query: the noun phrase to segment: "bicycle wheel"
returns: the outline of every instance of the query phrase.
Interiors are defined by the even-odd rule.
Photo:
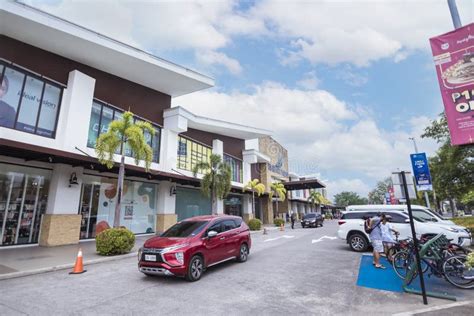
[[[465,255],[454,255],[445,259],[442,266],[443,273],[447,281],[455,286],[460,288],[467,289],[474,288],[474,269],[469,269],[466,265],[467,259]]]
[[[406,270],[407,260],[409,256],[408,252],[402,251],[400,251],[394,255],[392,263],[394,270],[398,277],[402,278],[400,279],[405,279],[406,274]]]

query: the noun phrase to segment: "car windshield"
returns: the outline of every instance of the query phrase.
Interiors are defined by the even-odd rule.
[[[424,220],[425,221],[437,222],[438,221],[434,216],[427,212],[423,210],[415,209],[412,210],[413,216],[415,216]]]
[[[317,217],[316,216],[316,214],[306,214],[304,217],[304,219],[309,219]]]
[[[174,225],[162,234],[161,237],[172,237],[183,238],[187,237],[194,236],[201,232],[208,223],[208,221],[184,221],[178,223]]]

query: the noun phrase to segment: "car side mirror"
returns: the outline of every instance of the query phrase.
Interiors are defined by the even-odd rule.
[[[217,236],[218,233],[215,231],[209,231],[207,235],[208,238],[212,238],[216,236]]]

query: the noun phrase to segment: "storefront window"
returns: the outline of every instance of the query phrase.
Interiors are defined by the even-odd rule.
[[[181,136],[178,136],[178,156],[177,167],[184,170],[193,171],[194,167],[200,162],[207,162],[212,152],[211,148]]]
[[[201,215],[210,215],[212,211],[210,199],[206,197],[202,194],[200,190],[193,189],[189,188],[178,187],[176,190],[176,212],[178,221],[188,218]]]
[[[0,70],[0,82],[2,83],[0,91],[0,126],[17,129],[26,132],[32,133],[43,136],[53,138],[55,135],[57,114],[59,109],[62,90],[59,86],[49,82],[46,79],[38,77],[23,70],[17,69],[11,66],[1,64]]]
[[[224,213],[228,215],[231,215],[238,216],[242,217],[243,214],[242,209],[242,196],[229,194],[224,201]]]
[[[242,183],[243,179],[242,161],[238,159],[228,155],[224,155],[224,161],[229,165],[231,169],[232,181]]]
[[[95,147],[99,135],[108,132],[109,124],[114,120],[121,120],[123,113],[123,111],[114,108],[100,102],[94,101],[92,107],[89,128],[87,146],[91,148]],[[161,129],[157,126],[152,124],[154,126],[155,132],[153,136],[146,132],[145,135],[147,142],[151,147],[153,152],[153,162],[159,162],[160,144]],[[124,152],[125,156],[132,157],[133,153],[129,145],[125,144]],[[122,153],[122,148],[118,148],[116,152],[118,154]]]
[[[0,245],[7,245],[37,243],[38,241],[41,217],[45,212],[51,171],[31,168],[13,165],[0,164]]]
[[[90,177],[92,179],[83,183],[82,192],[81,203],[79,207],[79,212],[82,216],[80,239],[95,238],[96,225],[103,221],[107,222],[109,226],[113,226],[115,214],[115,208],[117,196],[116,179]],[[129,229],[134,233],[150,233],[155,231],[156,197],[157,186],[155,184],[135,181],[125,181],[124,184],[120,220],[120,225]]]

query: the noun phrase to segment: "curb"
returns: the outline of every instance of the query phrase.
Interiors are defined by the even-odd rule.
[[[73,268],[75,264],[74,263],[70,264],[65,264],[56,266],[37,269],[33,270],[21,271],[0,275],[0,280],[4,280],[23,277],[38,274],[57,271],[62,270],[69,269]],[[115,261],[132,257],[137,256],[137,251],[122,255],[84,261],[84,266],[96,264],[106,262]]]

